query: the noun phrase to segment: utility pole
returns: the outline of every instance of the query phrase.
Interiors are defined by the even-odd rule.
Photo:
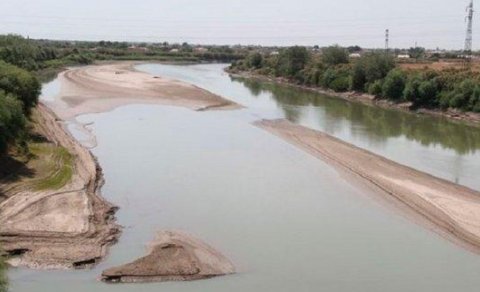
[[[473,32],[472,34],[473,20],[473,15],[474,11],[473,8],[473,0],[471,0],[470,4],[468,5],[466,9],[467,13],[466,19],[467,23],[467,29],[465,42],[464,53],[464,58],[466,59],[466,63],[469,64],[471,60],[472,56],[472,42],[473,36],[472,38]]]
[[[388,54],[389,48],[389,29],[386,29],[385,32],[385,53]]]

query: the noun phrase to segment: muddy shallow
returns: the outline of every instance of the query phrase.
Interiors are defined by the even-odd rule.
[[[408,164],[419,164],[449,178],[455,169],[440,166],[452,164],[452,158],[462,161],[457,172],[460,181],[479,190],[474,174],[478,172],[478,153],[461,154],[461,149],[441,142],[427,146],[405,136],[383,136],[380,130],[376,133],[366,125],[334,113],[332,107],[295,106],[281,104],[264,91],[257,98],[240,82],[232,82],[215,66],[161,68],[162,70],[179,72],[187,79],[201,78],[211,89],[251,108],[229,112],[195,112],[178,108],[142,105],[126,106],[107,113],[82,116],[81,121],[94,123],[91,128],[97,137],[98,147],[93,150],[105,172],[106,184],[102,192],[107,199],[121,208],[117,214],[119,221],[125,228],[119,243],[113,247],[107,260],[91,271],[60,272],[43,272],[20,269],[11,271],[12,291],[131,291],[135,289],[143,291],[316,291],[477,291],[480,281],[480,256],[470,253],[407,219],[371,198],[368,190],[349,183],[331,167],[273,136],[248,124],[257,118],[280,118],[286,109],[301,122],[309,121],[317,127],[331,128],[334,133],[388,154],[392,152],[397,160],[403,159]],[[155,232],[164,228],[188,231],[218,249],[235,263],[240,274],[198,282],[131,285],[107,285],[96,280],[103,269],[131,261],[144,255],[146,243],[152,239]],[[411,155],[404,157],[398,150],[406,150],[406,144]]]

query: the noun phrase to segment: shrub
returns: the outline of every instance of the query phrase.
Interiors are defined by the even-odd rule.
[[[335,79],[331,82],[329,87],[333,90],[339,92],[343,92],[348,90],[350,86],[350,78],[346,76],[342,76]]]
[[[383,85],[382,80],[376,80],[375,82],[371,83],[368,87],[368,93],[375,96],[381,96],[382,94],[382,89]]]
[[[0,60],[0,89],[7,93],[11,93],[23,102],[24,111],[28,113],[30,109],[37,104],[39,93],[40,95],[41,86],[37,79],[32,74],[25,70],[17,67],[13,65],[8,64]]]
[[[296,75],[300,71],[304,69],[310,57],[310,55],[306,48],[304,47],[295,46],[282,50],[277,60],[275,68],[276,68],[276,72],[277,76],[283,76],[292,77]]]
[[[364,91],[372,84],[376,81],[384,78],[395,66],[393,58],[383,53],[371,53],[363,56],[358,60],[355,63],[352,70],[352,80],[351,89],[359,91]]]
[[[7,95],[0,91],[0,155],[6,151],[8,145],[16,139],[21,135],[25,127],[26,121],[25,117],[23,113],[22,104],[18,99],[11,95]]]
[[[331,46],[323,49],[322,52],[322,62],[328,66],[333,66],[341,64],[347,64],[349,61],[348,55],[348,51],[345,49],[337,45],[333,46]]]
[[[382,93],[385,98],[396,100],[400,100],[403,98],[403,94],[405,87],[405,75],[402,70],[394,69],[387,74],[383,83],[382,89]]]

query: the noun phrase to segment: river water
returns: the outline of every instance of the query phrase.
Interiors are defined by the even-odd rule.
[[[102,193],[109,201],[119,206],[118,222],[125,227],[119,243],[112,248],[109,257],[93,270],[47,272],[13,268],[9,273],[12,291],[337,291],[477,291],[480,286],[480,257],[455,245],[373,199],[369,190],[350,183],[332,167],[254,126],[250,122],[264,118],[287,118],[294,122],[327,132],[342,139],[402,163],[479,190],[480,180],[474,176],[480,174],[480,130],[442,119],[418,116],[351,103],[289,87],[232,78],[223,72],[224,65],[175,66],[154,64],[137,67],[155,75],[168,76],[195,84],[244,105],[245,110],[194,112],[186,109],[162,106],[130,105],[106,113],[81,116],[78,121],[92,124],[90,128],[96,136],[98,144],[93,150],[104,170],[106,182]],[[233,261],[239,270],[239,274],[209,280],[183,283],[160,283],[133,285],[108,285],[95,280],[103,269],[130,261],[144,254],[146,245],[154,236],[154,231],[167,229],[182,230],[197,236],[219,249]],[[58,87],[54,82],[45,88],[43,97],[53,96]]]

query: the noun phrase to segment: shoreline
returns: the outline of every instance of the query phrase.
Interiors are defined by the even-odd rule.
[[[33,190],[19,182],[15,187],[9,185],[6,193],[8,198],[0,203],[0,242],[5,253],[9,256],[8,263],[14,267],[22,266],[39,269],[76,269],[87,268],[95,265],[107,255],[109,247],[117,242],[121,232],[119,226],[115,222],[114,214],[118,208],[105,200],[101,195],[100,190],[104,183],[103,172],[96,158],[72,136],[54,113],[40,102],[36,109],[37,117],[36,125],[44,137],[57,146],[63,147],[75,158],[72,177],[64,186],[56,190]]]
[[[388,197],[393,198],[423,217],[440,229],[441,233],[451,235],[453,240],[457,239],[472,250],[480,251],[480,192],[465,187],[400,164],[348,143],[327,134],[301,126],[293,124],[285,120],[261,120],[253,124],[317,158],[322,160],[348,174],[353,175]]]
[[[259,80],[260,81],[273,83],[305,90],[328,96],[333,98],[337,98],[352,102],[355,102],[370,106],[376,106],[385,109],[389,109],[396,110],[416,115],[428,115],[428,116],[444,118],[452,122],[464,124],[475,127],[480,127],[480,113],[467,112],[463,112],[453,109],[449,109],[445,111],[438,109],[428,109],[426,108],[410,109],[410,103],[397,103],[384,99],[378,99],[374,96],[369,94],[349,91],[345,92],[336,92],[332,90],[318,87],[312,87],[293,83],[283,78],[276,78],[253,73],[251,72],[243,72],[229,71],[227,68],[226,72],[230,75],[234,77]]]
[[[37,116],[35,127],[50,143],[66,149],[76,159],[72,179],[59,189],[38,191],[29,188],[28,182],[20,181],[16,182],[0,181],[0,194],[6,192],[5,200],[0,200],[0,242],[10,265],[16,267],[20,266],[36,269],[75,269],[88,268],[96,265],[107,255],[109,247],[118,241],[121,232],[120,227],[116,224],[114,215],[118,208],[101,197],[100,190],[104,183],[102,170],[97,160],[85,145],[74,137],[68,128],[68,122],[86,131],[94,138],[87,126],[75,120],[78,115],[107,112],[123,105],[136,104],[152,104],[178,106],[196,111],[221,110],[231,110],[241,108],[238,104],[193,85],[180,81],[148,74],[137,70],[133,67],[137,62],[110,62],[106,64],[77,67],[62,71],[58,76],[61,88],[52,101],[39,102],[36,110]]]

